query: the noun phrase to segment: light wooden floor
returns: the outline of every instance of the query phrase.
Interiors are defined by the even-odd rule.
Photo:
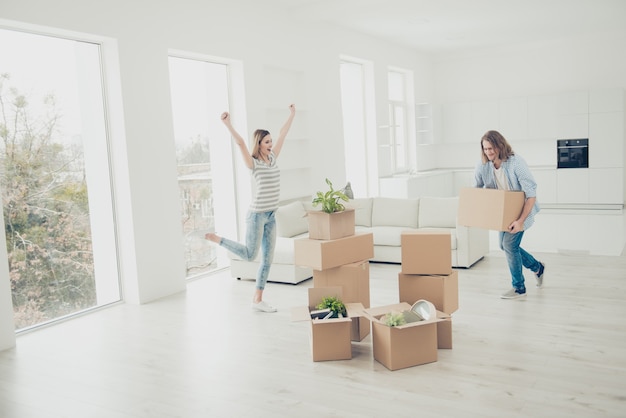
[[[527,273],[528,297],[524,300],[501,300],[498,295],[510,286],[505,261],[500,252],[494,252],[469,270],[459,270],[460,309],[453,315],[454,349],[439,351],[439,362],[391,372],[373,360],[370,337],[353,345],[353,360],[312,363],[306,324],[290,322],[290,307],[306,304],[306,290],[311,281],[296,285],[268,284],[266,299],[280,308],[277,314],[252,313],[248,307],[254,283],[230,279],[228,271],[190,283],[187,292],[142,306],[121,304],[18,337],[17,348],[0,353],[0,416],[4,418],[79,417],[83,418],[156,417],[483,417],[587,417],[626,416],[626,257],[584,256],[557,254],[535,254],[547,264],[545,287],[537,291],[532,275]],[[371,264],[371,297],[373,306],[397,302],[397,265]]]

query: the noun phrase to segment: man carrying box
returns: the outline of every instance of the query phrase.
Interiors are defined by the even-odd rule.
[[[510,224],[507,231],[499,231],[499,238],[500,248],[505,252],[512,279],[512,288],[500,296],[505,299],[512,299],[526,296],[526,290],[522,267],[526,267],[535,273],[537,287],[542,287],[545,265],[537,260],[520,246],[524,232],[534,224],[534,217],[539,210],[536,200],[536,183],[524,159],[513,152],[512,148],[505,138],[497,131],[487,131],[481,139],[481,154],[482,162],[477,165],[475,172],[475,187],[482,188],[523,191],[525,195],[525,202],[519,218]]]

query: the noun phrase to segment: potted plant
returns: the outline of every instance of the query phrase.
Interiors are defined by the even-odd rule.
[[[332,318],[347,317],[347,311],[345,306],[343,302],[338,298],[333,296],[323,297],[321,302],[315,307],[318,309],[330,309],[333,313]]]
[[[354,235],[355,229],[355,214],[353,209],[347,209],[342,202],[347,202],[350,200],[342,190],[335,190],[330,180],[326,178],[326,183],[329,189],[325,191],[318,191],[312,202],[313,207],[321,206],[321,211],[308,211],[309,234],[309,238],[313,239],[328,240]]]
[[[347,202],[349,201],[348,197],[340,190],[334,190],[332,183],[327,177],[325,180],[330,189],[326,192],[318,191],[315,197],[312,202],[313,206],[315,207],[321,204],[322,206],[321,210],[326,213],[331,213],[340,212],[345,210],[345,206],[339,201],[341,200]]]

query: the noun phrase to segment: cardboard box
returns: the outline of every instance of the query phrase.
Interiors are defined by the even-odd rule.
[[[361,302],[365,308],[370,308],[370,265],[368,260],[362,260],[360,261],[325,270],[313,270],[313,287],[341,287],[344,302]]]
[[[368,260],[362,261],[324,270],[313,270],[313,287],[341,287],[342,291],[342,300],[346,303],[360,303],[366,308],[370,308],[370,268]],[[370,321],[365,318],[355,318],[352,324],[352,341],[362,341],[366,336],[370,334]]]
[[[309,238],[313,239],[326,240],[337,239],[355,234],[355,209],[346,209],[343,211],[330,214],[322,211],[307,211]]]
[[[324,270],[364,260],[368,260],[373,257],[373,234],[371,233],[358,233],[354,235],[334,240],[319,240],[307,238],[297,239],[294,240],[294,257],[296,266],[309,267],[315,270]]]
[[[411,309],[411,305],[406,303],[367,309],[363,312],[372,321],[372,339],[374,359],[392,371],[437,361],[438,355],[437,323],[443,320],[439,318],[426,321],[408,323],[402,326],[390,327],[384,324],[380,319],[386,314],[392,312],[400,312]]]
[[[522,211],[525,201],[525,193],[521,191],[508,191],[495,189],[477,188],[462,188],[459,195],[458,224],[460,225],[500,231],[507,231],[510,224],[518,218]]]
[[[341,300],[341,287],[329,287],[327,288],[308,288],[309,302],[308,306],[299,307],[292,309],[292,321],[308,321],[310,324],[310,340],[312,357],[313,361],[347,360],[352,358],[352,345],[353,320],[360,319],[363,315],[364,306],[359,303],[344,303],[348,316],[347,318],[335,318],[319,320],[317,319],[311,319],[310,312],[317,309],[316,306],[321,302],[324,297],[331,296],[337,297]]]
[[[439,349],[452,349],[452,317],[449,315],[439,311],[437,313],[438,318],[442,320],[437,323],[437,345]]]
[[[405,231],[401,233],[401,271],[406,274],[449,274],[452,272],[451,249],[451,235],[449,231]]]
[[[351,341],[359,342],[363,340],[367,336],[370,334],[370,329],[371,327],[369,319],[362,317],[352,317],[351,336]]]
[[[409,275],[402,273],[398,274],[399,301],[414,304],[417,300],[424,299],[434,304],[437,310],[449,314],[451,314],[457,310],[459,306],[458,285],[458,271],[454,270],[450,275]]]

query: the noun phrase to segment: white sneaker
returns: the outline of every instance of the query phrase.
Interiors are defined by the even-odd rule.
[[[520,293],[517,289],[513,288],[501,295],[502,300],[503,299],[514,299],[524,297],[526,296],[526,292]]]
[[[258,303],[252,303],[252,309],[253,311],[270,313],[277,312],[276,308],[268,304],[264,301],[262,301]]]

